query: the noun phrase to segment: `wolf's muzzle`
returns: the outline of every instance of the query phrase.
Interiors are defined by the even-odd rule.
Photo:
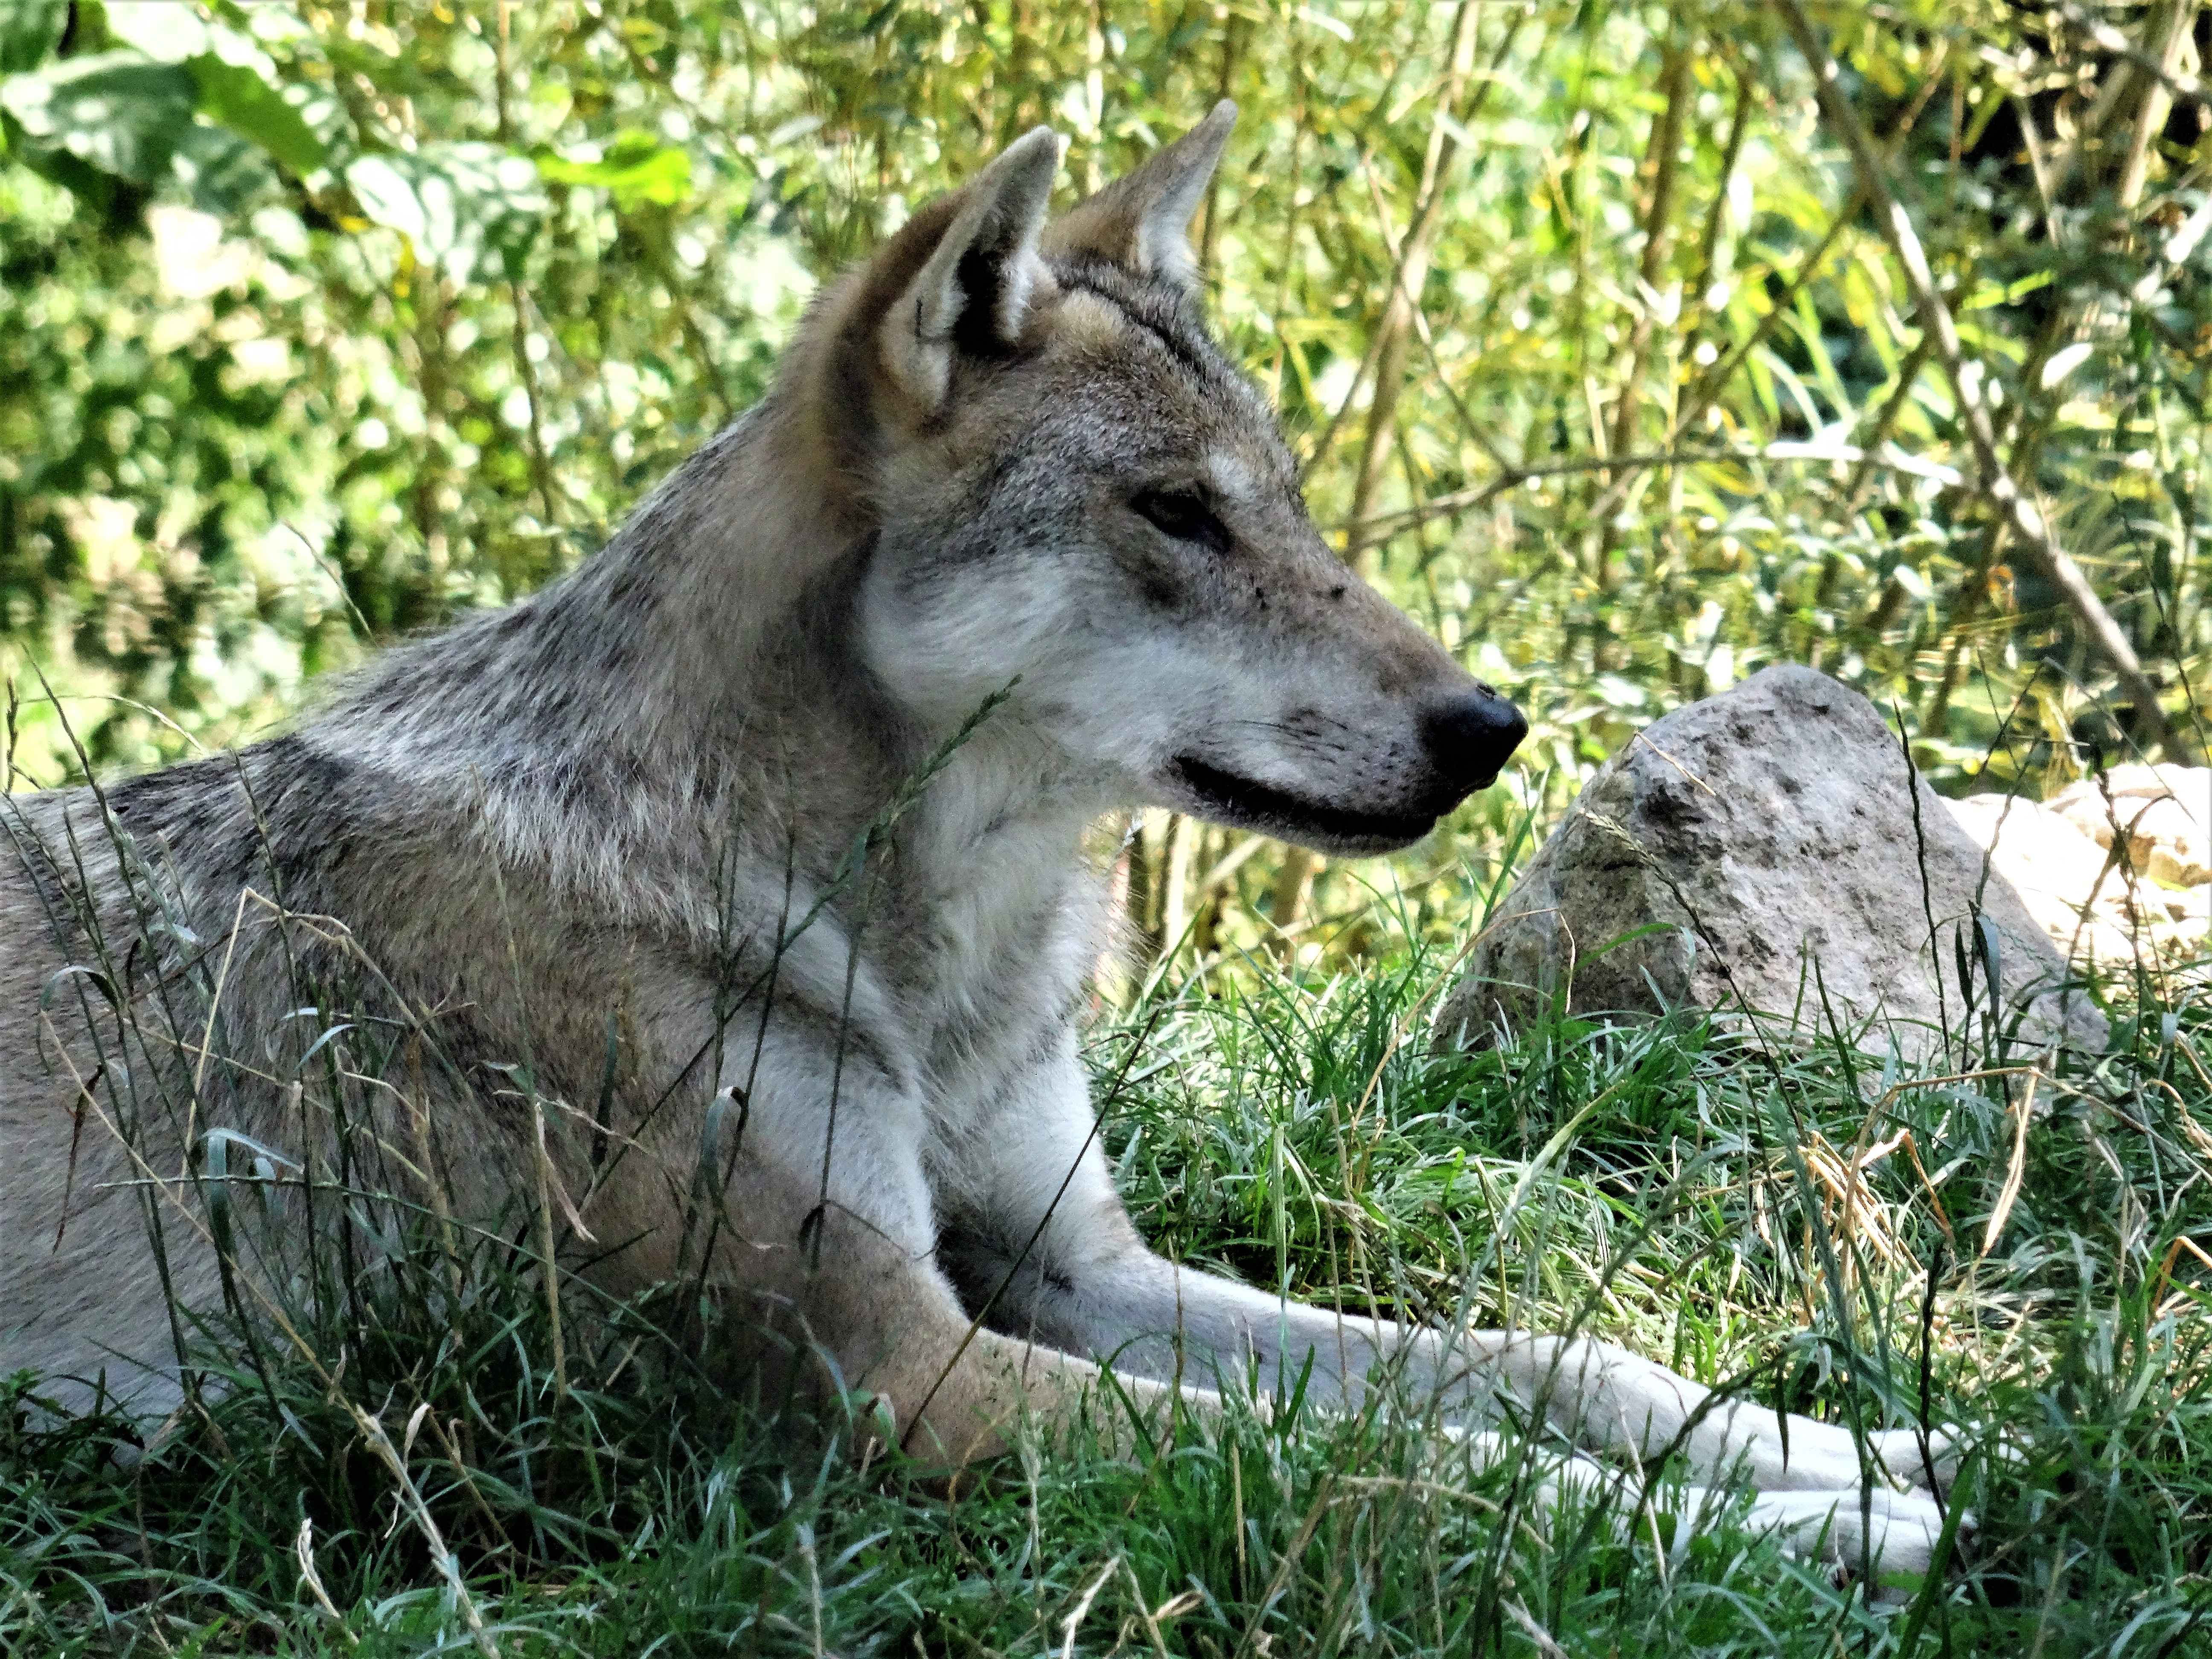
[[[1528,723],[1518,708],[1486,685],[1479,685],[1474,691],[1434,708],[1423,716],[1420,729],[1423,744],[1433,765],[1463,795],[1489,785],[1528,732]]]

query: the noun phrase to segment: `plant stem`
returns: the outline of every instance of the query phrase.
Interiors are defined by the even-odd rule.
[[[2156,688],[2145,674],[2130,641],[2075,561],[2063,549],[2045,517],[2012,479],[1997,450],[1996,434],[1983,395],[1978,366],[1970,374],[1951,314],[1942,301],[1913,222],[1893,191],[1864,124],[1840,89],[1838,68],[1814,33],[1800,0],[1774,0],[1786,26],[1812,69],[1822,115],[1850,154],[1860,186],[1903,270],[1921,322],[1946,369],[1973,453],[1977,487],[1993,513],[2006,521],[2029,559],[2075,613],[2097,651],[2109,661],[2134,707],[2142,734],[2172,759],[2187,759],[2187,750],[2166,719]]]
[[[1644,219],[1644,239],[1638,269],[1638,307],[1615,407],[1610,454],[1630,453],[1635,435],[1639,388],[1656,319],[1651,296],[1656,294],[1671,248],[1671,226],[1683,126],[1694,88],[1689,49],[1678,42],[1666,48],[1660,76],[1666,103],[1651,127],[1644,168],[1651,181]],[[1596,564],[1599,584],[1610,588],[1613,577],[1612,556],[1617,537],[1614,515],[1607,514],[1600,525]]]

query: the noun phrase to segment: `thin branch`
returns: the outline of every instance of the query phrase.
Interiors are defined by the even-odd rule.
[[[1748,464],[1852,464],[1866,469],[1880,465],[1953,483],[1962,482],[1954,470],[1911,455],[1884,441],[1869,447],[1821,441],[1782,441],[1758,448],[1716,447],[1674,449],[1636,454],[1575,458],[1510,468],[1478,487],[1432,497],[1419,506],[1378,514],[1340,526],[1349,554],[1431,520],[1480,507],[1520,484],[1544,477],[1599,471],[1632,475],[1655,469],[1722,462]]]
[[[1631,449],[1635,437],[1640,386],[1658,313],[1655,301],[1671,249],[1673,211],[1683,127],[1695,90],[1690,46],[1679,42],[1666,48],[1661,74],[1662,108],[1653,122],[1648,140],[1645,171],[1651,179],[1644,227],[1644,237],[1638,276],[1638,306],[1616,403],[1610,452],[1619,455]],[[1613,514],[1600,520],[1595,574],[1601,586],[1612,586],[1612,556],[1617,534]]]
[[[1475,32],[1482,8],[1473,0],[1462,0],[1454,23],[1449,76],[1437,99],[1434,121],[1414,208],[1394,264],[1391,283],[1377,331],[1380,343],[1360,463],[1354,482],[1353,518],[1364,517],[1380,481],[1404,378],[1408,334],[1431,264],[1446,190],[1460,147],[1451,128],[1458,124],[1458,104],[1473,70]],[[1475,96],[1484,100],[1494,80],[1485,78]]]
[[[1913,347],[1898,369],[1896,387],[1878,413],[1875,424],[1843,493],[1844,504],[1840,516],[1847,521],[1857,514],[1870,481],[1876,455],[1885,447],[1912,393],[1934,346],[1923,331],[1923,338]]]
[[[2048,181],[2049,193],[2055,198],[2063,192],[2084,155],[2123,109],[2131,91],[2138,94],[2137,119],[2156,99],[2160,88],[2174,98],[2195,96],[2203,91],[2201,82],[2179,70],[2179,49],[2190,36],[2187,27],[2168,30],[2175,15],[2154,9],[2146,19],[2142,42],[2130,41],[2117,27],[2069,9],[2065,15],[2085,30],[2094,45],[2121,60],[2106,79],[2068,143],[2052,158]]]
[[[2176,99],[2198,97],[2206,91],[2206,83],[2197,76],[2168,65],[2139,48],[2112,25],[2070,10],[2066,14],[2070,20],[2084,28],[2091,40],[2101,49],[2122,60],[2124,66],[2145,72],[2166,86],[2170,94]]]
[[[1863,191],[1856,191],[1832,220],[1814,248],[1802,258],[1785,288],[1759,319],[1751,333],[1696,382],[1679,408],[1662,447],[1672,448],[1695,429],[1748,358],[1760,348],[1785,316],[1791,314],[1800,294],[1819,276],[1832,248],[1848,227],[1856,222],[1867,199]],[[1592,522],[1607,522],[1618,512],[1640,474],[1630,471],[1616,477],[1589,511]],[[1941,77],[1942,59],[1938,59],[1913,107],[1913,118]],[[1893,161],[1910,133],[1909,125],[1900,128],[1892,141],[1890,157]]]
[[[2110,663],[2134,704],[2142,731],[2172,759],[2191,758],[2160,704],[2158,690],[2144,672],[2127,637],[2034,504],[2014,482],[2001,458],[1984,392],[1980,365],[1967,366],[1953,319],[1942,301],[1913,223],[1893,191],[1873,142],[1852,104],[1842,94],[1838,66],[1815,33],[1800,0],[1774,0],[1786,26],[1812,69],[1823,118],[1850,152],[1859,183],[1905,274],[1923,328],[1931,338],[1950,381],[1973,453],[1977,489],[1993,512],[2007,522],[2024,551],[2078,618],[2096,648]]]
[[[1666,441],[1668,447],[1678,443],[1701,422],[1742,364],[1763,344],[1784,317],[1791,312],[1798,295],[1818,274],[1834,244],[1858,213],[1863,197],[1856,195],[1832,222],[1819,244],[1804,258],[1787,287],[1756,323],[1751,333],[1691,389],[1674,422]],[[1617,475],[1589,510],[1589,520],[1602,523],[1616,514],[1641,472],[1617,463]],[[1594,428],[1602,439],[1602,428]]]
[[[1443,218],[1442,209],[1458,155],[1461,103],[1474,73],[1477,30],[1483,9],[1477,0],[1461,0],[1453,24],[1448,74],[1437,95],[1434,118],[1413,212],[1394,258],[1390,288],[1375,337],[1370,343],[1374,378],[1360,459],[1354,480],[1352,517],[1356,520],[1366,516],[1382,474],[1406,373],[1408,338],[1417,320],[1426,329],[1419,307]],[[1270,919],[1279,932],[1292,926],[1306,899],[1316,860],[1310,850],[1295,847],[1287,851],[1271,895]],[[1470,119],[1479,112],[1524,20],[1516,17],[1496,52],[1490,75],[1483,78],[1464,114]]]
[[[1686,298],[1702,306],[1703,297],[1711,289],[1719,238],[1729,201],[1731,183],[1741,154],[1758,95],[1758,81],[1747,67],[1739,64],[1737,96],[1722,155],[1715,192],[1700,240],[1697,276]]]
[[[1378,226],[1398,270],[1401,293],[1408,306],[1411,323],[1435,376],[1433,385],[1452,404],[1460,422],[1460,435],[1479,446],[1501,470],[1512,465],[1467,405],[1436,349],[1432,331],[1413,292],[1406,287],[1400,251],[1403,242],[1390,221],[1388,205],[1370,162],[1363,155],[1360,167],[1370,191]]]
[[[2138,203],[2148,178],[2148,152],[2152,137],[2164,124],[2172,102],[2164,83],[2178,68],[2182,50],[2190,40],[2197,9],[2197,0],[2173,0],[2164,18],[2165,32],[2159,55],[2160,67],[2155,77],[2148,79],[2137,106],[2118,191],[2119,206],[2124,213],[2131,212]]]

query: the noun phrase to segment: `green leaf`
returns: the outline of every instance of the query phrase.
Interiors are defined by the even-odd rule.
[[[281,185],[270,158],[263,150],[226,128],[198,123],[185,132],[172,161],[178,180],[189,191],[194,207],[222,219],[235,218],[258,201],[272,201],[281,197]]]
[[[613,191],[618,205],[628,207],[641,202],[666,206],[682,203],[692,195],[690,155],[682,147],[665,146],[649,132],[634,129],[618,133],[600,159],[571,158],[548,152],[538,156],[538,172],[549,182],[604,188]]]
[[[131,52],[112,52],[70,61],[36,74],[17,74],[0,82],[0,103],[31,137],[47,141],[97,170],[144,186],[165,179],[175,148],[191,125],[198,90],[190,73],[177,65],[150,63]]]
[[[508,276],[519,276],[521,261],[539,228],[546,204],[538,171],[529,159],[489,143],[425,144],[415,153],[364,155],[345,168],[346,179],[367,219],[408,235],[419,258],[439,265],[456,283],[468,284],[488,254],[498,257]]]
[[[200,110],[215,122],[256,144],[295,174],[306,174],[321,168],[328,160],[326,148],[282,94],[252,68],[226,62],[210,52],[192,57],[186,64],[198,87]]]
[[[212,50],[214,32],[194,5],[173,0],[108,0],[103,9],[108,33],[115,41],[137,49],[148,57],[161,63],[179,63]]]
[[[46,60],[59,40],[68,15],[68,0],[7,0],[0,5],[0,74],[11,75],[35,70]]]

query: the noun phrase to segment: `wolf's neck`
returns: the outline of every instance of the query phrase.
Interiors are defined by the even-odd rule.
[[[651,761],[658,772],[714,762],[717,741],[807,590],[845,552],[857,533],[848,510],[806,487],[790,455],[791,428],[771,399],[708,441],[660,486],[605,550],[568,578],[502,611],[470,618],[441,635],[388,653],[322,724],[345,726],[348,744],[377,753],[428,785],[455,775],[515,782],[554,770],[574,775]]]
[[[950,734],[919,729],[887,701],[856,656],[851,610],[870,550],[866,520],[808,481],[802,427],[770,399],[687,459],[602,553],[562,583],[517,605],[389,654],[319,726],[325,738],[476,817],[517,861],[562,867],[693,869],[735,834],[753,856],[823,880],[860,834],[916,778]],[[1107,803],[997,715],[945,764],[900,823],[895,901],[921,924],[937,905],[991,909],[990,893],[971,891],[978,861],[1003,858],[1006,895],[1033,895],[1051,872],[1071,870],[1085,820]]]

